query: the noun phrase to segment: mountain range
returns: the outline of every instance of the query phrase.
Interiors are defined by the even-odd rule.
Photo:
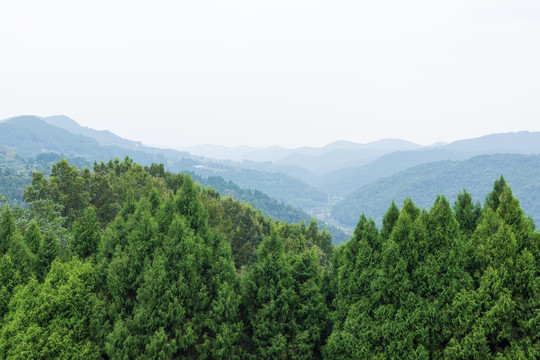
[[[296,222],[303,220],[309,222],[311,216],[294,204],[310,206],[318,202],[327,202],[327,196],[322,192],[293,177],[277,172],[267,172],[232,166],[229,162],[220,161],[193,156],[186,152],[145,146],[141,143],[124,139],[108,131],[100,131],[83,127],[68,117],[58,116],[44,118],[35,116],[21,116],[0,121],[0,194],[4,193],[17,203],[22,201],[22,190],[30,183],[32,170],[44,171],[44,163],[49,166],[61,157],[67,157],[79,164],[90,165],[95,161],[107,161],[111,159],[129,157],[141,164],[163,163],[169,171],[191,173],[204,185],[214,186],[223,193],[251,203],[265,214],[278,220]],[[345,234],[336,228],[322,225],[332,232],[334,240],[339,242],[345,240]],[[51,154],[49,161],[43,161],[41,154]],[[238,185],[229,181],[237,179]]]
[[[483,200],[494,180],[501,175],[505,176],[526,210],[538,223],[540,215],[540,202],[532,200],[540,198],[537,171],[540,167],[534,154],[540,154],[540,132],[522,132],[488,135],[477,138],[423,146],[400,139],[385,139],[365,144],[343,141],[337,141],[322,147],[303,147],[292,149],[280,147],[256,148],[245,146],[231,148],[213,145],[204,145],[176,150],[145,146],[140,142],[122,138],[107,130],[96,130],[82,126],[67,116],[60,115],[51,117],[23,116],[0,121],[0,154],[28,158],[41,153],[51,152],[74,158],[80,157],[89,162],[129,157],[142,164],[163,163],[169,171],[188,172],[205,179],[217,176],[241,189],[249,189],[265,194],[286,206],[303,209],[308,214],[350,231],[362,211],[379,222],[389,202],[393,199],[398,203],[409,196],[422,207],[430,207],[423,199],[433,199],[436,193],[444,193],[452,200],[464,187],[478,200]]]
[[[334,205],[332,213],[336,220],[349,226],[354,226],[358,220],[358,215],[364,213],[373,217],[378,224],[382,224],[382,217],[393,199],[399,207],[406,198],[411,198],[416,205],[422,208],[430,208],[433,200],[439,194],[443,194],[452,201],[456,199],[459,192],[465,190],[470,193],[473,199],[482,203],[486,195],[492,190],[493,182],[502,175],[512,188],[515,197],[519,199],[526,214],[531,215],[536,223],[540,225],[540,155],[508,154],[494,154],[477,156],[461,161],[441,161],[426,163],[411,167],[388,177],[381,178],[363,186]]]

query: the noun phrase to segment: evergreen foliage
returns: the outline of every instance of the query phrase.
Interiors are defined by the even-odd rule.
[[[36,172],[25,195],[30,202],[27,208],[0,207],[0,359],[145,359],[149,358],[234,359],[399,359],[540,358],[540,237],[531,218],[526,216],[503,177],[496,181],[482,208],[464,189],[452,207],[444,196],[437,196],[430,209],[421,209],[407,198],[400,209],[392,201],[379,230],[374,221],[361,214],[351,240],[334,249],[329,232],[319,229],[317,222],[291,224],[266,218],[252,207],[194,183],[189,175],[168,173],[159,164],[144,168],[128,158],[95,164],[93,170],[79,170],[63,160],[54,166],[49,179]]]

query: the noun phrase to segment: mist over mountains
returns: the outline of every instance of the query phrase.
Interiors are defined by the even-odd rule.
[[[61,154],[72,158],[79,157],[90,162],[129,157],[142,164],[163,163],[168,171],[193,173],[203,179],[216,176],[236,184],[239,188],[256,190],[285,205],[304,210],[306,214],[351,231],[361,213],[366,213],[380,223],[383,212],[393,198],[399,205],[407,196],[420,206],[429,207],[427,200],[438,194],[446,194],[451,202],[463,188],[471,192],[475,200],[483,201],[493,181],[501,175],[505,176],[513,190],[523,202],[524,209],[538,222],[540,218],[540,207],[534,199],[540,199],[539,173],[540,166],[535,155],[540,153],[540,132],[522,132],[488,135],[477,138],[423,146],[399,139],[385,139],[365,144],[343,141],[337,141],[322,147],[303,147],[291,149],[276,146],[265,148],[242,146],[232,148],[214,145],[203,145],[187,148],[183,151],[146,146],[140,142],[122,138],[107,130],[96,130],[82,126],[68,116],[61,115],[52,117],[23,116],[3,120],[0,124],[0,151],[6,164],[9,157],[18,156],[26,158],[49,152]]]

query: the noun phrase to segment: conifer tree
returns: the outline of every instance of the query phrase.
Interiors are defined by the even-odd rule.
[[[333,330],[324,348],[324,358],[329,359],[358,358],[368,357],[369,354],[376,354],[377,350],[373,346],[372,336],[374,335],[373,321],[371,317],[373,309],[380,303],[380,291],[373,292],[373,285],[377,283],[378,275],[378,267],[380,263],[379,236],[375,223],[362,215],[356,227],[353,237],[340,249],[334,257],[334,265],[337,276],[337,293],[333,302],[335,309],[332,319],[333,323]]]
[[[494,211],[496,211],[498,207],[500,195],[501,195],[504,188],[508,186],[503,176],[501,175],[499,179],[494,182],[493,190],[486,197],[485,202],[485,206],[491,207],[490,208]]]
[[[294,310],[299,301],[298,296],[294,290],[294,283],[291,267],[285,256],[283,241],[274,229],[271,235],[263,240],[259,247],[257,261],[251,268],[244,280],[243,289],[243,297],[244,317],[246,321],[246,334],[249,338],[250,351],[256,358],[267,359],[286,358],[290,352],[289,345],[293,341],[296,330],[296,325],[294,319]]]
[[[107,267],[107,289],[110,305],[109,318],[112,325],[111,332],[106,335],[104,341],[107,355],[114,358],[150,358],[154,357],[173,358],[236,358],[240,356],[239,339],[241,324],[238,314],[239,298],[235,271],[229,245],[224,242],[223,238],[208,231],[205,212],[199,200],[196,188],[178,191],[178,195],[163,202],[141,200],[132,215],[128,215],[124,228],[125,239],[108,238],[113,234],[106,232],[103,249],[110,249],[109,241],[117,244]],[[103,252],[101,261],[106,261],[107,255]],[[152,210],[157,214],[158,220],[152,216]],[[166,216],[164,209],[172,212]],[[194,186],[186,182],[185,186]]]
[[[39,248],[42,238],[41,231],[36,221],[32,220],[29,224],[25,232],[24,236],[24,240],[30,251],[35,254],[38,252]]]
[[[469,194],[464,188],[463,191],[458,194],[457,199],[454,205],[454,209],[456,220],[458,221],[461,232],[466,236],[469,237],[476,228],[478,222],[481,214],[481,207],[478,201],[475,205],[472,201],[472,198],[470,192]]]
[[[45,234],[41,241],[41,243],[37,253],[37,268],[36,275],[39,280],[43,280],[49,271],[52,263],[60,254],[61,250],[57,238],[50,234]]]
[[[455,298],[452,305],[451,315],[454,325],[454,334],[445,350],[445,356],[450,359],[467,358],[478,356],[486,358],[535,358],[540,356],[538,321],[539,293],[537,283],[539,278],[538,263],[538,252],[534,256],[534,243],[539,240],[533,232],[533,225],[523,214],[518,201],[512,197],[509,187],[502,178],[495,183],[493,192],[488,196],[481,220],[471,240],[474,249],[472,261],[476,283],[475,289],[462,291]]]
[[[0,257],[0,327],[2,324],[2,320],[5,314],[8,310],[8,305],[11,298],[14,289],[21,281],[19,273],[17,272],[13,263],[9,255],[5,254]]]
[[[15,222],[14,220],[13,213],[8,206],[0,215],[0,256],[6,253],[10,247],[12,237],[16,230]]]
[[[12,237],[10,247],[8,253],[13,262],[15,268],[19,273],[21,277],[22,281],[26,282],[28,278],[32,275],[36,266],[36,262],[35,255],[31,252],[20,234],[20,233],[17,229]]]
[[[71,243],[71,247],[73,252],[82,258],[86,258],[94,254],[97,250],[98,245],[101,239],[99,222],[98,221],[94,207],[89,206],[78,220],[76,220],[72,227],[73,239]]]
[[[292,266],[292,270],[295,286],[295,291],[298,296],[298,304],[295,310],[296,333],[290,345],[290,349],[288,353],[288,358],[295,359],[307,359],[320,358],[321,354],[321,350],[329,331],[328,310],[325,300],[321,291],[321,279],[319,267],[319,256],[322,255],[315,247],[313,249],[294,256]]]
[[[381,236],[383,241],[388,239],[395,224],[399,216],[400,212],[393,199],[390,207],[385,214],[382,221]]]

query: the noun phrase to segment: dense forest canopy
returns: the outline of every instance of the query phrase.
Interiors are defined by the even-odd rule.
[[[32,182],[32,171],[40,172],[46,176],[50,175],[52,166],[66,156],[53,152],[46,152],[28,157],[23,157],[19,155],[12,149],[3,153],[0,148],[0,194],[6,197],[10,204],[25,205],[23,197],[24,189]],[[284,222],[293,223],[310,222],[312,216],[302,209],[285,204],[258,190],[241,187],[231,181],[227,181],[219,176],[204,177],[190,171],[188,172],[194,181],[205,186],[208,186],[218,191],[223,195],[232,197],[237,200],[251,204],[254,208],[259,210],[265,215]],[[350,237],[343,231],[329,224],[321,223],[321,226],[331,232],[334,243],[341,243]],[[67,158],[69,163],[81,169],[93,166],[91,162],[82,157]],[[158,171],[165,177],[165,165],[152,163],[147,166],[155,166],[154,172]],[[286,182],[282,186],[288,187],[290,183]],[[278,177],[278,184],[282,179]]]
[[[437,358],[454,359],[485,358],[540,358],[540,237],[531,218],[526,216],[503,177],[498,179],[482,205],[464,190],[453,205],[442,194],[436,197],[430,209],[420,209],[408,198],[400,208],[392,202],[379,229],[373,220],[360,214],[352,240],[335,247],[328,231],[321,231],[316,222],[292,224],[267,218],[253,207],[195,183],[189,175],[166,172],[162,165],[140,166],[127,157],[124,161],[95,162],[93,169],[79,169],[63,159],[53,165],[49,176],[36,171],[23,195],[28,207],[2,205],[0,213],[0,359],[141,359],[145,358],[242,359],[288,359]]]

